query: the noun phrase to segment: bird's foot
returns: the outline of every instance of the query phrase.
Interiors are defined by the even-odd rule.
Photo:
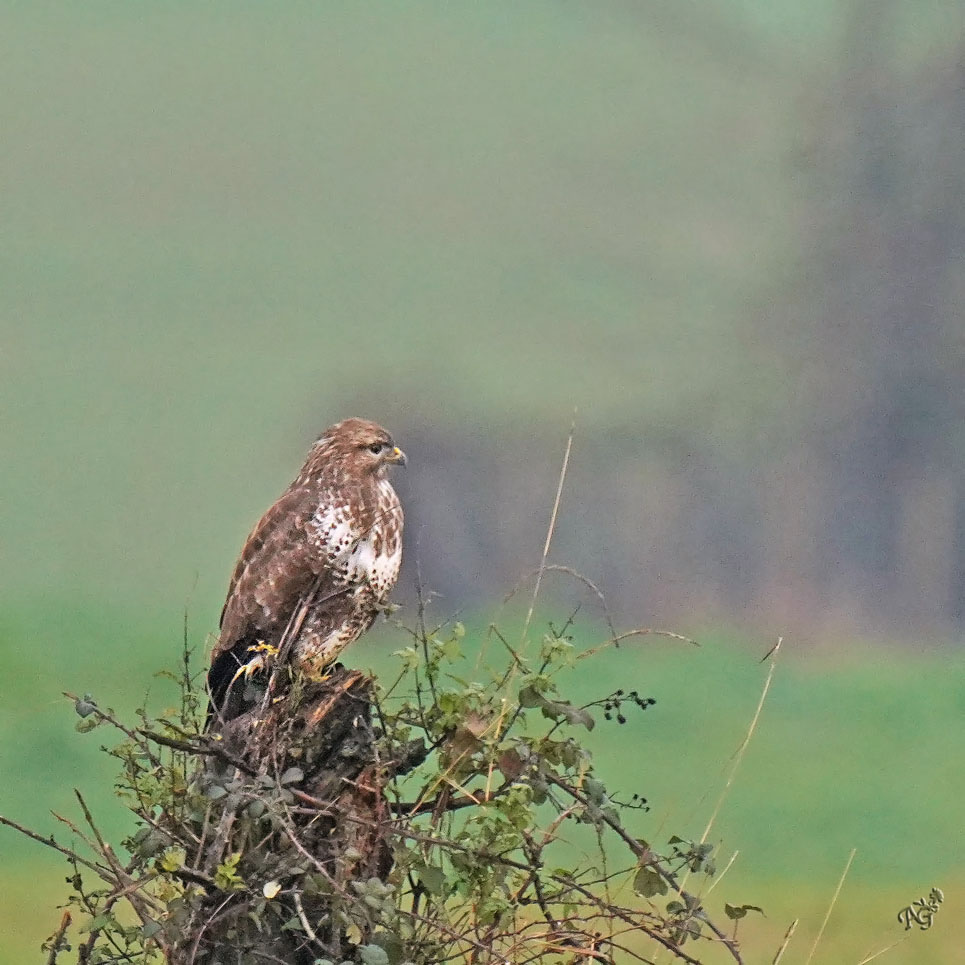
[[[233,676],[231,682],[232,686],[240,677],[244,676],[245,680],[250,680],[252,674],[261,670],[265,669],[265,661],[263,655],[258,655],[243,665],[239,667]]]
[[[275,656],[278,652],[277,648],[259,641],[255,646],[249,648],[249,652],[254,652],[255,656],[246,663],[240,666],[232,678],[231,684],[235,683],[243,675],[246,681],[250,680],[253,674],[266,669],[268,657]]]
[[[323,664],[305,665],[301,668],[307,680],[313,683],[323,683],[330,679],[337,671],[344,669],[342,663],[329,661]]]

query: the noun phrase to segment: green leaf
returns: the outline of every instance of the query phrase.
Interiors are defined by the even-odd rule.
[[[588,799],[594,804],[601,805],[607,801],[606,786],[598,780],[591,778],[586,778],[583,783],[583,789]]]
[[[185,848],[175,847],[169,847],[164,850],[160,858],[161,867],[168,872],[173,872],[178,870],[183,866],[186,856]]]
[[[442,896],[445,886],[445,875],[442,869],[436,866],[428,865],[424,865],[418,868],[417,873],[418,880],[428,893],[434,896]]]
[[[90,696],[85,694],[84,697],[75,701],[75,711],[81,718],[86,718],[95,712],[96,706]]]
[[[109,913],[103,913],[94,917],[80,927],[80,932],[91,932],[98,931],[114,923],[116,919]]]
[[[397,965],[402,962],[404,955],[404,943],[396,934],[386,931],[380,931],[373,935],[371,944],[380,946],[386,953],[392,965]]]
[[[390,965],[389,957],[385,949],[377,945],[371,944],[359,947],[359,955],[362,965]]]
[[[518,700],[521,707],[528,708],[538,707],[544,704],[544,698],[530,684],[520,689],[518,696]]]
[[[724,910],[727,917],[733,920],[741,919],[750,911],[754,911],[764,915],[765,913],[761,907],[748,904],[736,906],[725,903]]]
[[[452,638],[443,643],[442,650],[444,657],[448,660],[453,661],[461,657],[462,652],[457,638]]]
[[[591,730],[595,727],[595,721],[591,714],[585,709],[577,707],[566,701],[545,701],[544,714],[547,707],[551,707],[553,714],[565,717],[568,722],[574,726],[581,725]]]
[[[562,715],[562,712],[559,704],[542,698],[541,714],[556,723]]]
[[[237,870],[241,857],[241,852],[235,852],[217,868],[214,877],[217,887],[224,891],[241,890],[245,889],[245,884]]]
[[[650,898],[668,893],[669,888],[666,882],[658,872],[649,866],[643,866],[637,871],[633,884],[633,889],[639,896]]]
[[[405,670],[410,670],[418,666],[419,660],[419,655],[414,647],[408,647],[395,651],[392,656],[401,657]]]
[[[580,708],[575,708],[576,719],[574,723],[580,723],[589,731],[593,730],[595,726],[595,720],[588,710]]]
[[[573,740],[568,740],[562,744],[559,750],[559,758],[561,763],[569,768],[577,768],[585,758],[585,753],[581,747]]]

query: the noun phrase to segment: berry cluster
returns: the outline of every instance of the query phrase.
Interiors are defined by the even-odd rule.
[[[648,697],[640,697],[636,690],[626,693],[620,688],[602,702],[605,720],[609,721],[615,718],[620,725],[625,724],[627,720],[623,712],[623,703],[631,703],[644,710],[655,704],[655,699]]]
[[[634,793],[628,801],[621,801],[615,797],[611,797],[611,802],[621,808],[645,811],[650,811],[647,799],[640,794]]]

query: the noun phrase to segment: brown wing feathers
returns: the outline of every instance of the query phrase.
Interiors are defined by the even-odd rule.
[[[293,611],[310,588],[317,574],[312,569],[305,540],[299,536],[298,525],[303,513],[299,504],[304,493],[287,491],[263,516],[246,542],[232,577],[221,617],[219,640],[213,650],[208,682],[213,703],[219,707],[236,673],[252,657],[248,650],[261,642],[277,644]],[[233,708],[225,708],[222,713],[230,719]],[[243,685],[237,688],[239,699]]]

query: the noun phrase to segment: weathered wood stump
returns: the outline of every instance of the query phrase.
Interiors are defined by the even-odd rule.
[[[187,855],[183,866],[198,879],[183,901],[182,938],[167,955],[175,965],[252,965],[263,962],[310,965],[319,957],[342,961],[355,953],[345,934],[353,928],[364,931],[364,919],[352,918],[359,899],[356,883],[384,879],[391,867],[391,851],[387,837],[388,813],[384,792],[386,766],[379,761],[371,715],[371,680],[357,671],[336,667],[324,681],[301,681],[224,725],[221,735],[221,755],[210,757],[196,776],[209,802],[206,813],[193,816],[194,853]]]

